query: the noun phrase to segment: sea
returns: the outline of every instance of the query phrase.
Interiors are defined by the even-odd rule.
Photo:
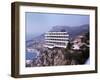
[[[26,60],[32,60],[36,58],[37,54],[36,52],[27,52],[26,50],[26,54],[25,57],[26,55]],[[30,41],[31,40],[35,37],[41,34],[26,34],[26,41]]]
[[[35,53],[31,52],[26,52],[26,60],[34,60],[36,58],[37,54],[34,52]]]
[[[36,57],[36,53],[34,52],[27,52],[27,50],[25,56],[26,60],[32,60]],[[26,37],[26,41],[28,41],[32,39],[32,35],[27,34]]]

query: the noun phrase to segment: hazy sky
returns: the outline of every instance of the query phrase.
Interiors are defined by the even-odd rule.
[[[72,26],[72,27],[81,25],[85,24],[89,24],[89,16],[87,15],[75,15],[71,14],[73,15],[69,14],[71,15],[65,14],[67,15],[61,14],[55,14],[41,13],[33,13],[27,12],[25,13],[26,27],[26,32],[27,36],[29,34],[35,34],[33,35],[38,34],[39,34],[49,31],[53,26],[60,25]]]

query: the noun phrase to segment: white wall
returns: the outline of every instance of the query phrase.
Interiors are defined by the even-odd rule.
[[[72,4],[76,5],[74,4],[81,5],[98,6],[99,10],[98,14],[99,14],[100,14],[100,0],[0,0],[0,80],[17,80],[13,78],[11,78],[10,73],[11,61],[10,63],[11,57],[11,47],[10,49],[11,45],[11,2],[14,1],[23,1],[38,2],[50,3],[65,4]],[[16,79],[19,80],[34,80],[32,79],[37,80],[98,80],[100,79],[99,75],[100,77],[100,70],[99,68],[99,73],[95,74],[88,74],[72,75],[58,76],[44,77],[32,78],[28,78]],[[98,56],[98,67],[100,67],[100,53],[99,55],[100,50],[99,49]],[[98,22],[100,21],[100,16],[98,15]],[[100,35],[99,29],[100,31],[100,27],[98,27],[98,32]],[[100,26],[100,23],[97,25]],[[100,42],[100,38],[99,36],[99,40]],[[100,45],[99,46],[100,48]]]

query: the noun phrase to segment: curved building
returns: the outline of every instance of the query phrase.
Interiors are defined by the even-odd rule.
[[[67,32],[46,32],[45,35],[45,43],[44,47],[52,48],[55,47],[61,47],[66,48],[69,41],[69,36]]]

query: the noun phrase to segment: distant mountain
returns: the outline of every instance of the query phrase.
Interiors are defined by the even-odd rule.
[[[44,33],[40,35],[31,39],[31,40],[26,41],[26,45],[29,47],[32,47],[30,46],[35,45],[41,42],[44,42],[44,37],[45,33]]]
[[[70,37],[71,38],[75,38],[76,36],[86,32],[89,32],[89,25],[87,24],[84,25],[71,27],[69,26],[55,26],[50,30],[51,32],[55,31],[58,32],[62,30],[63,30],[69,33]]]
[[[73,39],[77,36],[83,34],[87,32],[89,32],[89,24],[85,24],[85,25],[76,26],[70,27],[72,26],[58,26],[60,25],[52,27],[53,28],[49,31],[52,32],[58,32],[64,30],[62,31],[68,32],[70,38]],[[42,34],[36,37],[29,41],[26,42],[29,44],[36,42],[38,43],[39,42],[43,42],[44,41],[44,37],[45,33]]]
[[[44,37],[45,33],[44,33],[40,35],[32,39],[37,40],[39,41],[44,40]]]

